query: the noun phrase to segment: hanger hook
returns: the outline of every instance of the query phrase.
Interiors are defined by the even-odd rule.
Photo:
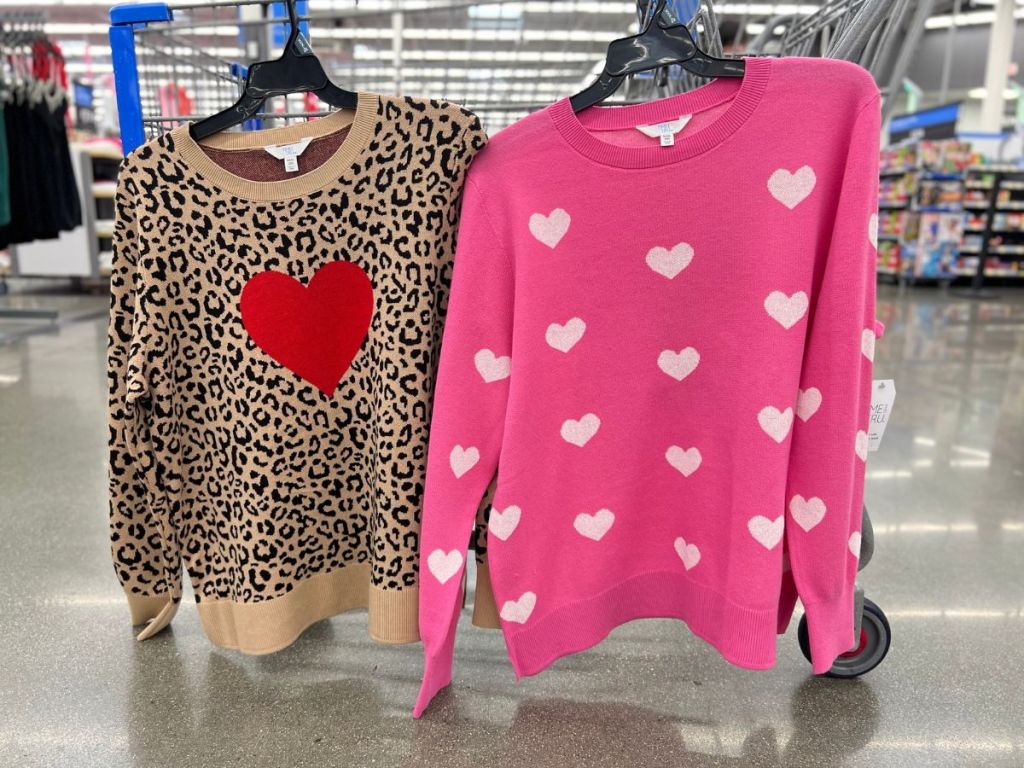
[[[666,0],[649,0],[645,5],[643,12],[644,16],[640,31],[644,32],[647,31],[652,23],[662,15],[666,5]],[[638,10],[640,5],[643,0],[638,0]]]
[[[299,28],[298,16],[296,8],[296,0],[285,0],[290,24],[293,31],[298,30]]]

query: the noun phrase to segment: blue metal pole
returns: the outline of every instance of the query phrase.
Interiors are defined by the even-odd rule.
[[[118,121],[124,154],[126,155],[142,144],[145,139],[144,126],[142,121],[141,100],[133,27],[129,25],[121,26],[112,25],[109,30],[118,112]]]
[[[143,4],[119,5],[111,8],[109,34],[112,56],[119,124],[123,150],[126,155],[142,144],[145,140],[134,32],[135,26],[144,26],[150,22],[172,21],[173,13],[166,3],[141,3]]]

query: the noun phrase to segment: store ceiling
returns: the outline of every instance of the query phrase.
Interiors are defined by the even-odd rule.
[[[393,91],[397,79],[403,92],[460,100],[478,109],[499,107],[526,110],[579,90],[599,68],[608,42],[635,26],[635,5],[611,0],[565,0],[486,4],[447,0],[425,0],[394,3],[389,0],[310,0],[311,38],[316,50],[340,84],[359,89]],[[259,52],[254,41],[257,28],[240,21],[238,8],[195,2],[174,4],[194,6],[176,11],[177,23],[200,25],[176,30],[176,37],[157,41],[167,55],[148,58],[154,93],[143,97],[153,105],[156,85],[171,79],[188,87],[190,66],[216,67],[211,55],[225,61],[249,61]],[[106,20],[109,5],[83,1],[20,0],[0,3],[0,14],[41,9],[47,16],[47,32],[64,46],[72,77],[97,80],[111,70]],[[821,3],[722,2],[715,3],[726,46],[735,41],[742,45],[778,13],[812,14]],[[958,22],[975,27],[987,23],[992,15],[991,0],[964,0]],[[949,26],[952,0],[942,0],[928,26],[936,30]],[[197,109],[211,108],[202,97],[207,86],[195,83]],[[223,101],[223,88],[211,91],[211,100]],[[260,13],[252,5],[243,14]]]

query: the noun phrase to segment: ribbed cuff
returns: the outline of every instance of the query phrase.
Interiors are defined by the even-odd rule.
[[[813,603],[804,602],[804,608],[807,620],[813,673],[819,675],[828,672],[838,656],[851,650],[854,646],[853,628],[854,624],[853,593],[851,589],[835,600]]]
[[[444,642],[439,650],[425,654],[425,668],[421,686],[413,712],[413,717],[419,719],[430,703],[439,691],[451,684],[452,678],[453,643]]]
[[[144,629],[137,635],[137,640],[142,641],[148,639],[161,631],[169,625],[177,611],[178,603],[173,600],[169,594],[149,596],[126,593],[133,626],[145,625]]]

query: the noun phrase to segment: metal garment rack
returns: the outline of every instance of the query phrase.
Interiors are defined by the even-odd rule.
[[[464,103],[481,117],[492,131],[587,85],[601,68],[608,41],[634,30],[647,5],[640,3],[635,14],[622,13],[623,5],[610,4],[599,12],[575,12],[577,0],[551,1],[552,12],[541,19],[522,10],[529,4],[507,0],[438,0],[432,3],[396,3],[388,9],[352,7],[310,14],[300,1],[300,18],[311,26],[311,38],[329,73],[344,87],[358,90],[407,92]],[[110,12],[110,38],[123,146],[126,152],[176,124],[217,112],[237,98],[246,74],[245,62],[272,57],[281,25],[271,0],[216,1],[198,5],[190,2],[115,5]],[[935,0],[826,0],[815,14],[771,18],[757,37],[746,38],[747,18],[741,18],[728,46],[723,44],[720,23],[712,0],[670,0],[668,7],[690,27],[701,48],[715,55],[823,56],[854,61],[869,69],[886,92],[896,94]],[[690,90],[704,81],[676,67],[633,77],[614,99],[623,104]],[[244,128],[260,128],[262,119],[293,120],[325,114],[294,98],[280,112],[269,110]],[[206,34],[220,25],[239,30],[232,49],[218,48]],[[452,49],[452,59],[431,59],[415,46],[429,42]],[[178,89],[183,97],[179,106],[172,103]],[[377,45],[369,59],[362,49]],[[414,63],[424,74],[412,77]],[[539,54],[535,45],[548,40]]]

